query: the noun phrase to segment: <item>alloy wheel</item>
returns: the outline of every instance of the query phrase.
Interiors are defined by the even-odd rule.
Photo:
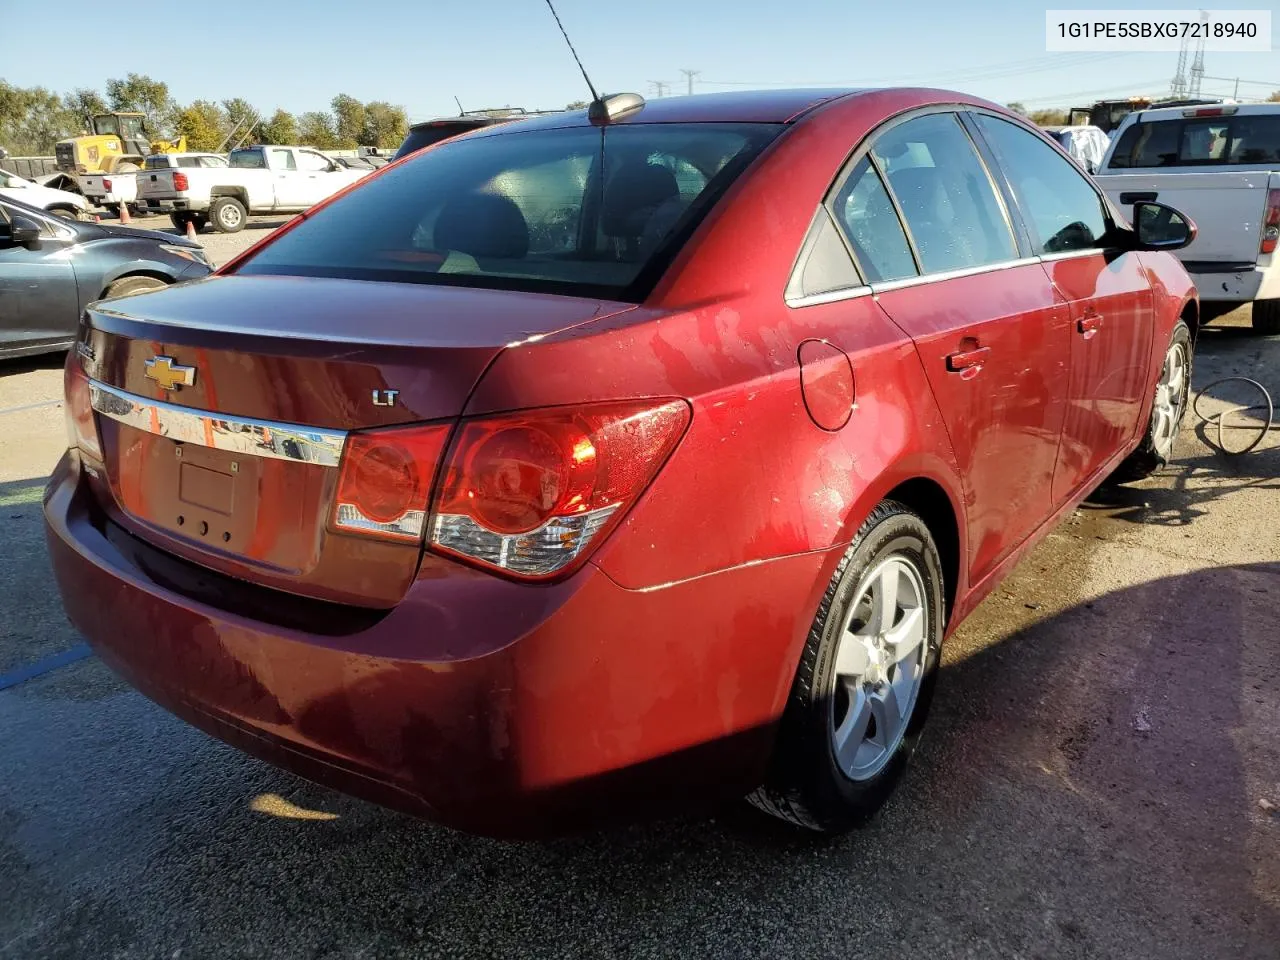
[[[1153,413],[1152,442],[1155,449],[1160,455],[1166,457],[1171,450],[1180,425],[1186,400],[1186,380],[1188,375],[1187,352],[1185,344],[1174,341],[1166,354],[1160,378],[1157,385]]]

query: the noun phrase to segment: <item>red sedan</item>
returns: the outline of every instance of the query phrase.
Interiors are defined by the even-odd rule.
[[[1031,546],[1102,480],[1144,476],[1166,463],[1186,405],[1199,301],[1171,250],[1189,242],[1195,226],[1158,203],[1119,216],[1079,167],[1026,121],[984,101],[935,90],[790,91],[652,101],[624,95],[583,111],[493,127],[399,161],[291,223],[208,280],[90,307],[65,373],[72,446],[50,480],[45,501],[49,546],[68,613],[104,660],[147,694],[197,726],[304,776],[472,832],[523,837],[749,796],[762,808],[813,829],[839,831],[873,814],[902,773],[925,721],[943,641]]]

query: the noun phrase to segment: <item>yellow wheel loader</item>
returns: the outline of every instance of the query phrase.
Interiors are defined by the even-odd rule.
[[[58,169],[70,175],[103,174],[134,172],[141,168],[144,158],[149,154],[187,152],[186,137],[180,137],[175,140],[152,140],[146,127],[144,114],[133,112],[117,112],[93,116],[92,132],[55,143],[55,156]]]

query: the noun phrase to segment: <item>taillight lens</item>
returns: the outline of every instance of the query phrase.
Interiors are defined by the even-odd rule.
[[[89,379],[82,366],[77,350],[73,349],[69,353],[64,369],[65,414],[69,446],[80,450],[97,460],[102,461],[102,456],[91,399]]]
[[[184,173],[175,171],[172,175],[173,188],[178,191],[186,191],[189,186],[188,176]]]
[[[104,191],[109,192],[112,190],[112,181],[108,178],[104,178],[102,182]]]
[[[1267,208],[1264,218],[1260,248],[1260,253],[1269,254],[1274,253],[1280,240],[1280,189],[1272,189],[1268,191]]]
[[[454,442],[434,509],[430,537],[431,548],[523,579],[542,579],[567,573],[585,559],[589,546],[602,540],[644,490],[676,446],[690,419],[686,403],[643,401],[535,411],[464,421]]]
[[[434,473],[448,438],[451,423],[356,432],[349,435],[343,454],[335,505],[334,524],[337,529],[396,540],[420,541],[424,531]]]

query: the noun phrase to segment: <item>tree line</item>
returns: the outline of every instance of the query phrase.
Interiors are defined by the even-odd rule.
[[[108,79],[102,91],[83,87],[61,94],[43,87],[21,88],[0,79],[0,145],[12,155],[52,155],[56,141],[91,131],[92,116],[113,111],[143,112],[152,138],[170,139],[185,135],[190,150],[210,151],[227,148],[231,137],[253,143],[304,144],[321,149],[352,149],[360,145],[394,150],[407,135],[408,121],[405,108],[382,101],[363,102],[344,93],[333,97],[328,111],[311,111],[296,115],[279,108],[266,116],[241,97],[217,101],[200,99],[184,105],[172,98],[167,83],[132,72],[125,77]]]

